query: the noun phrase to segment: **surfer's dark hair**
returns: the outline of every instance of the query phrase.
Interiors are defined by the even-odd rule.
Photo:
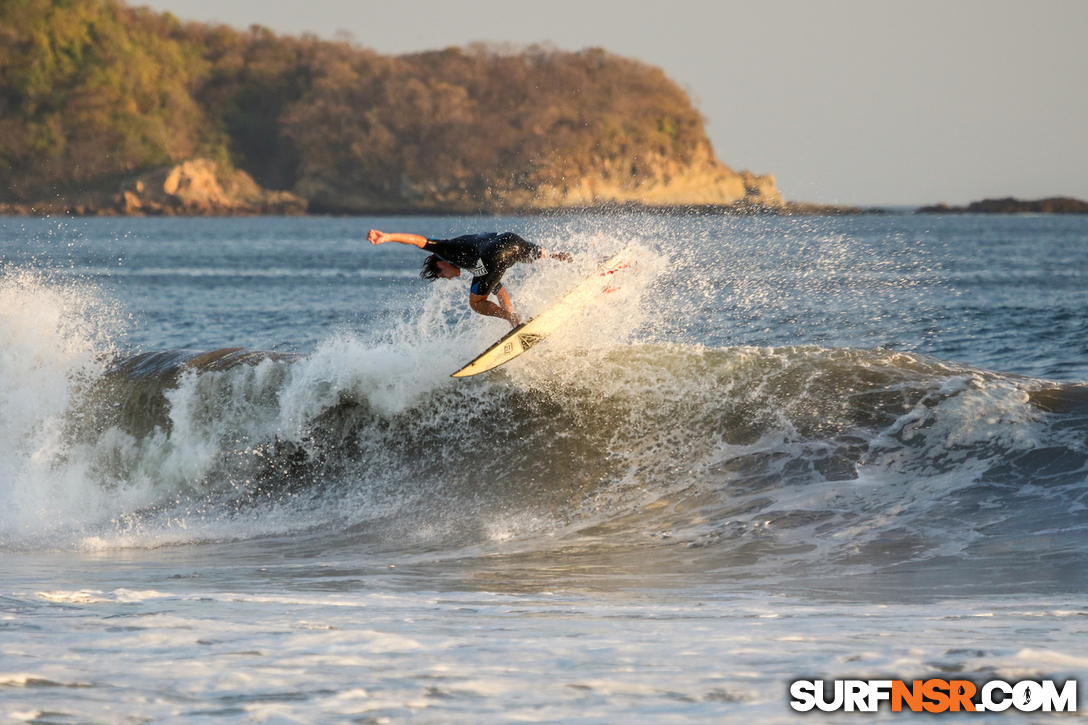
[[[422,279],[435,280],[440,276],[440,271],[438,265],[440,258],[437,254],[430,254],[423,262],[421,267],[420,276]]]

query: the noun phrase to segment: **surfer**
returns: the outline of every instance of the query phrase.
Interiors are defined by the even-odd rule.
[[[452,279],[460,276],[463,269],[473,274],[469,297],[469,307],[479,314],[505,319],[514,327],[520,324],[520,318],[515,311],[508,294],[500,280],[509,267],[518,262],[533,262],[546,257],[570,262],[571,256],[565,253],[548,254],[544,248],[529,242],[512,232],[472,234],[446,240],[429,238],[409,233],[386,233],[371,228],[366,238],[373,244],[395,242],[415,246],[431,253],[423,262],[420,275],[424,279]],[[498,304],[488,300],[490,294],[495,294]]]

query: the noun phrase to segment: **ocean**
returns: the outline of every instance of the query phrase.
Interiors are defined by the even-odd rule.
[[[0,219],[0,717],[27,723],[776,723],[808,718],[790,706],[796,680],[1077,680],[1088,667],[1088,218],[1047,216],[722,217],[625,214],[526,217]],[[438,237],[507,229],[575,260],[516,265],[503,280],[522,316],[539,313],[620,248],[635,262],[551,338],[500,369],[465,380],[449,376],[510,328],[467,309],[467,281],[419,280],[420,250],[364,241],[369,227]],[[1054,714],[1013,709],[1000,713],[945,713],[948,721],[1037,722]],[[829,712],[826,722],[912,719],[884,703],[876,713]]]

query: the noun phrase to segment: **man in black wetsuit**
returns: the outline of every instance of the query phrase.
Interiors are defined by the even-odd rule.
[[[544,249],[510,232],[465,235],[448,240],[429,239],[419,235],[407,233],[386,233],[371,228],[366,238],[373,244],[394,242],[411,245],[432,253],[424,260],[420,274],[423,279],[451,279],[460,276],[462,270],[466,270],[473,275],[468,304],[474,311],[483,315],[503,318],[515,327],[521,322],[500,279],[507,269],[515,263],[530,262],[547,257],[569,261],[571,256],[565,253],[547,254]],[[488,301],[489,294],[494,294],[499,304]]]

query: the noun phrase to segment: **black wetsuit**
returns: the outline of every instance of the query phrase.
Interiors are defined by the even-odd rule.
[[[532,262],[542,257],[542,248],[527,241],[515,234],[508,232],[500,234],[492,233],[466,235],[448,240],[428,239],[423,248],[460,269],[470,272],[473,276],[471,294],[486,296],[501,289],[500,279],[509,267],[518,262]]]

